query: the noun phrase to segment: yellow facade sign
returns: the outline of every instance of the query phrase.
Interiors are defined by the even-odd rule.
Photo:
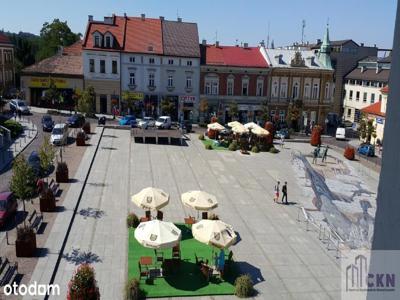
[[[50,82],[52,79],[56,87],[61,89],[66,88],[68,87],[68,83],[66,79],[57,78],[41,77],[32,77],[29,84],[29,87],[40,88],[49,88],[50,86]]]
[[[144,98],[144,93],[140,92],[128,92],[130,97],[131,97],[132,100],[143,100]]]

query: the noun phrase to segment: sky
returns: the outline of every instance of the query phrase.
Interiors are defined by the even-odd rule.
[[[267,42],[269,26],[269,41],[274,40],[275,47],[288,45],[302,40],[302,21],[305,20],[304,40],[313,43],[319,38],[323,37],[328,21],[331,40],[352,39],[359,43],[372,46],[376,44],[379,48],[392,48],[395,16],[397,0],[257,0],[115,0],[14,0],[4,2],[0,11],[0,29],[13,32],[23,31],[38,34],[44,22],[50,22],[55,18],[66,21],[74,32],[85,33],[88,15],[93,15],[95,20],[102,20],[104,16],[109,16],[113,13],[118,15],[139,16],[143,12],[148,17],[157,18],[161,15],[170,20],[176,20],[178,15],[185,21],[198,23],[200,41],[205,38],[208,43],[215,43],[216,39],[223,45],[234,45],[236,41],[240,44],[246,42],[255,47],[262,39]]]

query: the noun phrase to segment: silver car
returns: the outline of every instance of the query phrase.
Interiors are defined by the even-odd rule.
[[[139,128],[146,129],[150,127],[154,127],[155,126],[155,122],[154,118],[150,117],[144,117],[143,119],[139,121],[138,126]]]
[[[23,114],[29,114],[30,112],[29,108],[26,104],[25,101],[18,99],[14,99],[9,102],[10,110],[14,112],[14,111],[16,112],[20,111]]]

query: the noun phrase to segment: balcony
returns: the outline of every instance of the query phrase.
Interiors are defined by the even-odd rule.
[[[156,88],[156,86],[154,85],[148,85],[147,87],[149,91],[154,91]]]
[[[173,86],[167,86],[167,91],[170,92],[174,91],[175,87]]]
[[[137,86],[136,84],[129,84],[128,86],[129,90],[135,90]]]

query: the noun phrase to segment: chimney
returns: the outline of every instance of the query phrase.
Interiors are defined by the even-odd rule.
[[[263,39],[260,43],[260,47],[264,47],[263,48],[265,47],[265,43]]]
[[[248,48],[248,43],[245,42],[243,45],[243,48]]]
[[[178,22],[182,22],[182,18],[178,17],[177,20]]]
[[[321,39],[317,39],[317,44],[320,44],[321,43]]]
[[[144,21],[145,19],[145,14],[141,14],[141,20]]]
[[[360,46],[363,47],[364,47],[364,43],[360,43]]]
[[[91,22],[93,21],[93,15],[88,15],[88,21]]]
[[[218,47],[219,47],[219,41],[216,41],[215,46]]]
[[[202,45],[205,46],[207,45],[207,40],[205,39],[202,40]]]
[[[162,21],[164,21],[165,17],[164,19],[164,16],[160,16],[159,19]]]

